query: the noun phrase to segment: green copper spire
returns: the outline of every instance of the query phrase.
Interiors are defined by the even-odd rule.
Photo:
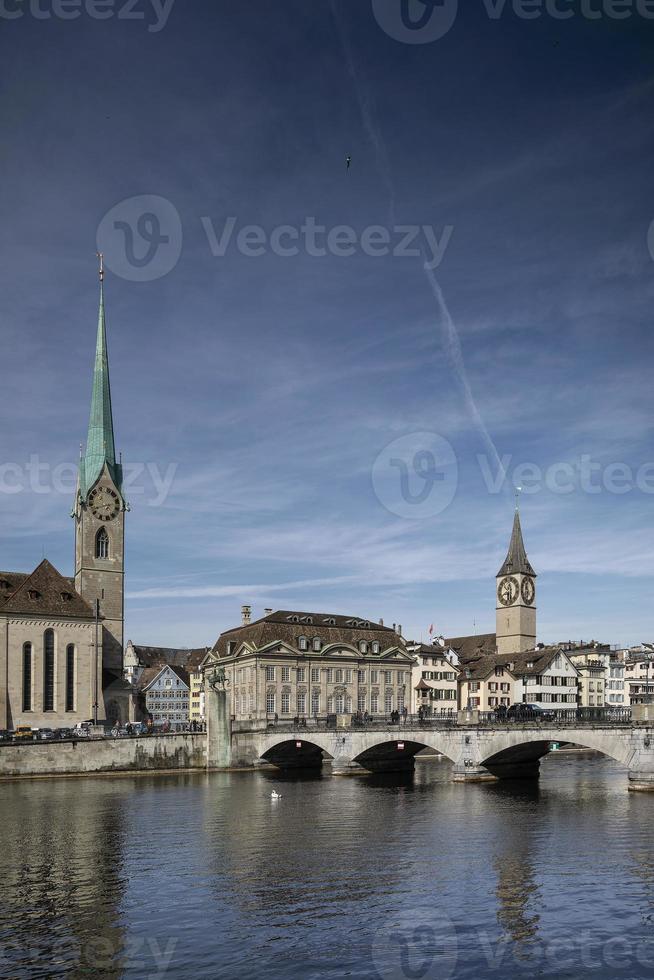
[[[122,468],[116,461],[111,400],[106,334],[103,284],[104,272],[102,256],[100,254],[100,298],[91,406],[86,450],[80,462],[80,493],[84,496],[92,487],[100,475],[105,463],[118,489],[121,490]]]

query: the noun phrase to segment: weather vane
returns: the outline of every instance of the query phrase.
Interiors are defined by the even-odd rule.
[[[522,491],[522,487],[520,486],[516,486],[515,488],[515,492],[516,510],[519,510],[519,503],[520,495]]]
[[[102,252],[96,252],[99,262],[99,277],[101,283],[104,279],[104,257]]]

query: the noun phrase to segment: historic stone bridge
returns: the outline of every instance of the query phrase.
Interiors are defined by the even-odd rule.
[[[334,774],[344,775],[363,771],[397,771],[413,767],[415,756],[426,748],[444,755],[453,762],[453,779],[457,781],[482,781],[497,778],[534,778],[538,776],[540,759],[549,752],[552,743],[569,743],[597,751],[619,762],[628,772],[630,789],[654,790],[654,726],[649,723],[617,722],[593,722],[571,720],[564,723],[517,722],[466,724],[429,722],[400,725],[376,724],[334,728],[293,724],[231,723],[228,747],[221,738],[222,765],[253,766],[263,763],[271,763],[283,769],[320,767],[326,760]]]

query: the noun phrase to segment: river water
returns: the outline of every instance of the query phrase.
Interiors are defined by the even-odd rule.
[[[451,784],[449,763],[440,760],[418,761],[414,776],[284,777],[277,772],[161,775],[8,782],[0,784],[0,977],[328,978],[345,976],[402,980],[498,977],[651,977],[654,973],[654,795],[627,793],[625,772],[606,759],[587,753],[559,753],[543,762],[540,784]]]

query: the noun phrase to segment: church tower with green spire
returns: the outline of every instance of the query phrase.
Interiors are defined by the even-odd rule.
[[[94,607],[97,599],[102,623],[103,669],[114,672],[122,670],[124,635],[124,521],[127,508],[122,489],[122,465],[116,459],[107,350],[104,298],[104,268],[100,255],[100,300],[90,417],[86,446],[80,457],[77,493],[73,515],[75,522],[75,585],[77,592]]]
[[[497,653],[503,655],[534,649],[536,645],[536,591],[535,584],[536,574],[527,557],[522,534],[518,504],[516,500],[516,505],[512,533],[508,553],[496,577],[496,633]]]

